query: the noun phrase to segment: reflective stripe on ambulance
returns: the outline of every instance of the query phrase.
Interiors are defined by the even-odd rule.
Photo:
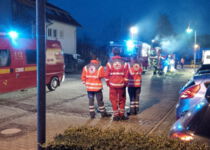
[[[0,69],[0,74],[9,74],[10,73],[10,69]]]

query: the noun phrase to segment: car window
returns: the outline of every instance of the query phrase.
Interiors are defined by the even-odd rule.
[[[26,50],[26,63],[29,64],[36,64],[36,50]]]
[[[196,73],[199,74],[206,74],[210,73],[210,70],[200,70]]]
[[[9,50],[0,50],[0,67],[5,67],[10,65],[10,59],[11,61],[10,56]]]

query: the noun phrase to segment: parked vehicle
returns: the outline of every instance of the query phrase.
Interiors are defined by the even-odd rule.
[[[37,71],[36,62],[36,41],[33,39],[24,39],[20,38],[13,40],[7,37],[0,37],[0,93],[2,93],[14,91],[28,88],[36,86],[36,69]],[[64,74],[64,60],[63,56],[60,42],[47,40],[46,43],[46,84],[49,90],[52,91],[56,89],[60,84],[63,78]]]
[[[76,59],[74,59],[73,55],[69,54],[64,54],[65,69],[65,73],[69,73],[76,72],[78,68],[78,64]]]
[[[210,136],[210,110],[209,106],[210,92],[210,73],[206,71],[209,70],[205,67],[201,67],[197,72],[192,79],[188,81],[184,87],[180,90],[179,100],[177,105],[176,108],[176,116],[177,120],[172,127],[170,131],[170,136],[174,137],[179,138],[186,141],[192,140],[194,138],[194,134],[199,134],[207,136]],[[205,70],[206,74],[202,71]],[[206,69],[202,69],[202,68],[206,68]]]
[[[85,61],[84,58],[83,60],[80,54],[72,54],[73,58],[77,61],[77,63],[79,66],[84,65]]]
[[[202,53],[202,63],[205,64],[210,64],[210,50],[203,50]]]
[[[197,75],[205,74],[210,73],[210,64],[205,64],[201,66],[196,72]]]

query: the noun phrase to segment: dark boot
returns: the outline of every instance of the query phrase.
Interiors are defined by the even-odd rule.
[[[121,115],[120,120],[124,121],[129,119],[130,118],[126,116],[122,116]]]
[[[93,119],[95,118],[95,112],[90,112],[90,118]]]
[[[128,115],[135,115],[135,108],[131,107],[133,108],[130,108],[130,113],[129,111]]]
[[[139,107],[136,107],[135,110],[135,114],[136,116],[139,112]]]
[[[113,121],[120,121],[121,118],[118,116],[114,116],[113,119]]]
[[[103,112],[105,113],[101,113],[101,117],[103,118],[107,117],[111,117],[113,115],[106,113],[108,112]]]

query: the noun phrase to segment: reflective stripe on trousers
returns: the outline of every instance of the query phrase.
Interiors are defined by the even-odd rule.
[[[103,99],[103,97],[102,90],[100,90],[96,92],[92,92],[88,91],[87,94],[88,92],[89,104],[89,108],[91,108],[91,111],[93,107],[94,109],[94,98],[95,96],[99,107],[100,112],[104,112],[105,110]],[[94,111],[95,113],[95,108]]]
[[[141,87],[128,87],[128,91],[130,100],[130,107],[133,108],[138,108],[139,106],[139,101],[141,89]]]

